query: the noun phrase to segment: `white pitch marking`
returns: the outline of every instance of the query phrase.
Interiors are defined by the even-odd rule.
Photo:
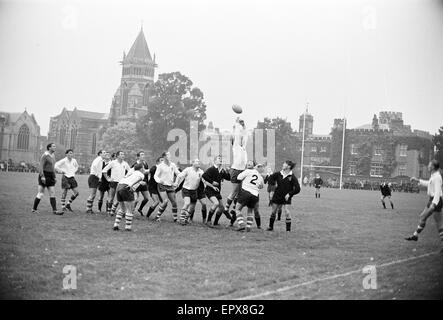
[[[285,286],[274,290],[266,291],[262,293],[254,295],[247,296],[235,299],[236,300],[245,300],[254,299],[290,290],[303,286],[313,284],[313,283],[325,281],[347,276],[358,273],[362,273],[362,268],[357,270],[351,271],[344,273],[316,279],[301,283],[289,286]],[[384,267],[406,262],[422,258],[433,255],[439,253],[439,251],[435,251],[437,252],[432,252],[424,254],[417,256],[407,258],[393,261],[385,263],[378,265],[374,265],[377,267]]]

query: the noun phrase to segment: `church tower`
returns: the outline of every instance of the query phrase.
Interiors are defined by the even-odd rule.
[[[150,94],[154,80],[155,68],[157,67],[154,54],[154,59],[152,59],[145,37],[142,27],[135,41],[127,54],[123,53],[123,58],[121,62],[122,68],[122,73],[120,85],[117,89],[114,95],[111,106],[110,115],[110,123],[113,125],[121,121],[134,121],[138,118],[146,114],[148,106]]]

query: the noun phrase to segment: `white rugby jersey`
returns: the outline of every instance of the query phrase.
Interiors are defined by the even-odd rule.
[[[72,157],[71,161],[66,157],[62,159],[55,163],[55,169],[61,171],[68,178],[74,177],[78,169],[78,165],[77,161],[73,158]]]
[[[102,176],[103,163],[103,159],[100,155],[93,160],[93,161],[90,168],[90,174],[93,175],[97,176],[100,179]]]
[[[180,172],[175,164],[171,162],[170,162],[168,166],[164,161],[156,166],[156,171],[154,177],[155,181],[160,184],[162,184],[168,186],[172,186],[172,185],[174,181],[174,175],[178,175],[181,173]]]
[[[237,122],[234,127],[234,132],[233,137],[234,139],[232,148],[233,152],[233,162],[231,168],[238,170],[244,170],[246,166],[247,160],[247,152],[246,148],[248,137],[248,133],[246,129],[244,129],[242,125]]]
[[[426,186],[427,188],[427,192],[428,196],[433,197],[433,199],[432,203],[433,203],[437,206],[441,197],[443,196],[442,191],[442,178],[440,174],[441,173],[437,171],[431,174],[430,180],[424,180],[420,179],[419,181],[420,185]]]
[[[103,168],[102,173],[106,173],[110,168],[111,170],[111,182],[120,182],[125,176],[127,170],[129,172],[130,168],[127,162],[126,161],[122,161],[121,163],[116,159],[117,160],[113,160]]]
[[[201,178],[204,172],[200,168],[196,171],[193,166],[185,168],[178,176],[177,179],[177,185],[178,183],[179,185],[184,178],[184,181],[183,188],[189,190],[197,190],[200,184]]]
[[[133,186],[141,182],[144,178],[144,174],[141,172],[137,170],[135,170],[130,174],[120,180],[119,184],[125,184],[131,186]]]
[[[259,195],[259,187],[264,185],[264,181],[262,175],[255,169],[246,169],[238,175],[237,179],[242,181],[242,189],[249,192],[254,195],[257,196]]]

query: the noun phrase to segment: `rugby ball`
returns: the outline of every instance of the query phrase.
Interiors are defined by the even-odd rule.
[[[234,105],[233,104],[232,109],[235,113],[240,114],[242,113],[242,108],[238,105]]]

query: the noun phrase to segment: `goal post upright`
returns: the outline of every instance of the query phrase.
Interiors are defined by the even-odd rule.
[[[344,116],[343,121],[343,127],[342,144],[341,157],[340,174],[340,180],[339,187],[340,185],[340,190],[342,189],[343,179],[343,167],[344,155],[345,139],[346,123],[346,119]]]

